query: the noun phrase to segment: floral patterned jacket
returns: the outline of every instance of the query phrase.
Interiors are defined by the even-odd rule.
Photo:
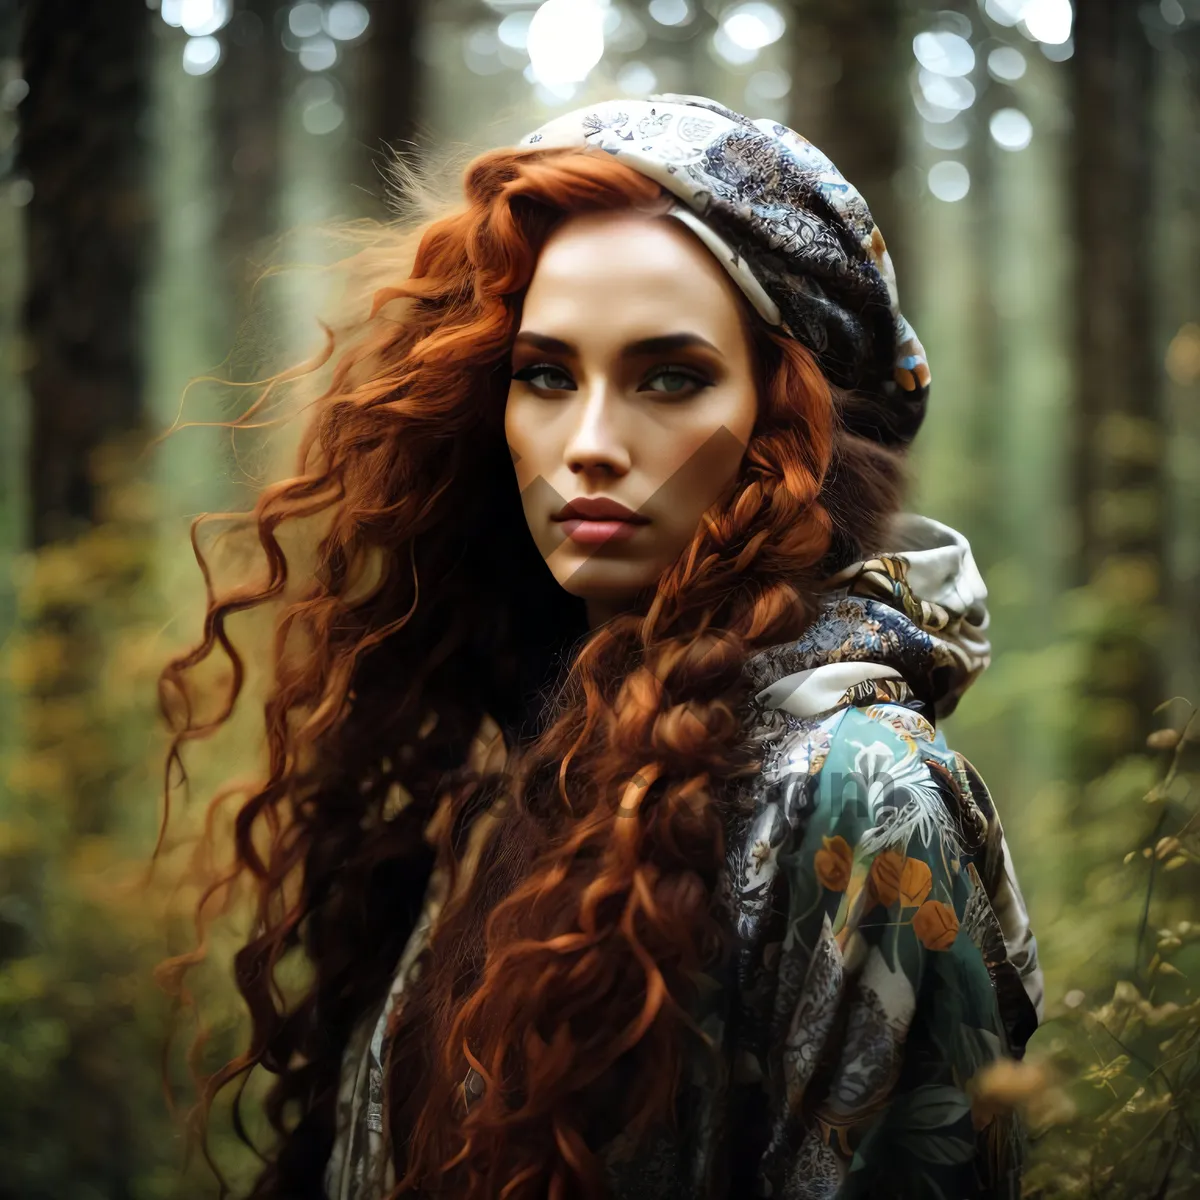
[[[745,667],[755,689],[748,717],[763,763],[731,803],[723,903],[735,947],[725,979],[714,979],[698,1017],[717,1054],[698,1055],[680,1091],[678,1128],[632,1150],[618,1134],[602,1151],[614,1200],[702,1200],[764,1196],[793,1200],[962,1200],[1020,1196],[1021,1135],[1012,1120],[973,1114],[967,1084],[976,1071],[1001,1055],[1020,1056],[1041,1015],[1042,990],[1035,943],[995,807],[980,776],[935,727],[988,663],[986,591],[963,536],[927,518],[904,513],[893,522],[888,552],[856,564],[832,579],[822,614],[799,641],[756,654]],[[325,1181],[329,1200],[380,1200],[392,1180],[383,1138],[381,1095],[386,1028],[436,917],[436,898],[415,930],[383,1010],[361,1028],[345,1056],[338,1136]]]

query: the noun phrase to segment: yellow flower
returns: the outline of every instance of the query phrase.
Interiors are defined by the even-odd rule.
[[[844,838],[839,835],[833,838],[823,837],[823,848],[817,851],[814,857],[814,865],[818,881],[828,890],[838,892],[845,891],[850,878],[853,858],[851,848]]]
[[[889,907],[898,901],[905,907],[920,907],[932,889],[932,877],[929,867],[924,861],[906,857],[893,850],[885,850],[875,857],[871,867],[869,882],[873,896],[883,905]]]
[[[894,850],[884,850],[876,856],[871,865],[868,881],[871,893],[880,904],[889,907],[897,901],[900,891],[900,881],[905,862],[904,857]]]
[[[919,907],[923,905],[932,887],[932,878],[930,869],[926,863],[920,859],[910,858],[905,861],[900,880],[900,899],[903,907]]]
[[[921,942],[927,949],[935,951],[949,949],[955,940],[959,929],[959,922],[953,909],[941,901],[927,900],[920,906],[912,921],[914,931]]]

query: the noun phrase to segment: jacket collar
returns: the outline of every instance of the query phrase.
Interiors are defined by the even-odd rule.
[[[797,641],[766,649],[748,660],[745,669],[760,705],[807,717],[867,695],[889,694],[923,713],[931,722],[951,714],[962,695],[989,663],[987,591],[965,536],[948,526],[916,513],[899,513],[889,523],[883,548],[843,569],[826,581],[823,604],[814,622]]]

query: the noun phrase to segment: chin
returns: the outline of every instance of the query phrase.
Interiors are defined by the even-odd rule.
[[[645,589],[655,584],[661,572],[642,562],[624,562],[581,557],[558,565],[554,573],[558,583],[568,593],[585,601],[618,604],[630,601]]]

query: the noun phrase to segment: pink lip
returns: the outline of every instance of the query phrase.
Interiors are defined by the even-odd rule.
[[[568,502],[553,516],[553,520],[561,525],[567,538],[579,544],[595,546],[612,541],[622,541],[633,537],[639,527],[649,523],[649,519],[616,500],[606,497],[581,497]]]
[[[561,521],[561,525],[567,537],[577,543],[588,545],[598,545],[613,541],[624,541],[634,536],[642,523],[623,520],[587,520],[572,518]]]

